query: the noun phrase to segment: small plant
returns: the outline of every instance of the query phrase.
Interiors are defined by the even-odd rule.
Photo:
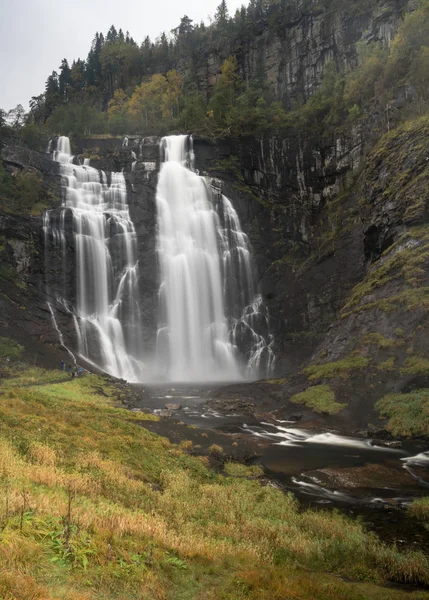
[[[320,385],[307,388],[304,392],[295,395],[289,400],[295,404],[302,404],[313,410],[314,412],[332,415],[336,414],[345,408],[347,405],[336,402],[335,394],[331,389],[329,385]]]
[[[223,455],[223,449],[220,445],[214,444],[213,444],[208,448],[208,452],[212,455],[215,456],[219,456]]]
[[[180,448],[185,451],[190,452],[192,451],[193,447],[193,442],[190,440],[183,440],[180,444]]]

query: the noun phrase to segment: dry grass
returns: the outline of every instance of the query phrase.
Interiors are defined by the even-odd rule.
[[[139,426],[151,416],[128,412],[115,405],[114,390],[99,377],[89,376],[83,379],[24,389],[11,386],[0,401],[0,599],[45,600],[88,600],[96,597],[102,600],[251,599],[340,599],[383,598],[378,587],[366,585],[361,595],[359,584],[349,585],[325,573],[345,574],[359,580],[381,582],[386,579],[429,584],[429,562],[419,553],[401,554],[381,544],[375,536],[365,532],[362,525],[334,513],[301,511],[294,497],[257,481],[259,468],[228,463],[224,466],[229,478],[209,470],[207,460],[189,456],[190,445],[185,442],[182,449]],[[101,385],[108,397],[98,394]]]

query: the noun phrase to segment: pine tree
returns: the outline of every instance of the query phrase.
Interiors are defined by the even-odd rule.
[[[61,99],[65,102],[67,102],[69,98],[70,87],[71,83],[71,70],[68,63],[67,59],[63,58],[60,68],[60,74],[58,79],[59,85],[59,92]]]
[[[224,25],[229,19],[229,14],[226,2],[226,0],[222,0],[221,4],[217,7],[215,15],[215,23],[218,25]]]

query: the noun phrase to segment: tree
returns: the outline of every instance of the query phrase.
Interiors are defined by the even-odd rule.
[[[17,130],[23,126],[25,122],[25,110],[21,104],[18,104],[15,108],[10,110],[7,114],[7,121],[11,127]]]
[[[67,102],[69,96],[71,83],[72,83],[71,70],[68,64],[67,59],[63,59],[60,68],[60,74],[58,80],[59,90],[59,94],[63,101]]]
[[[230,106],[232,105],[239,92],[242,82],[240,77],[237,72],[238,64],[235,56],[231,56],[222,63],[221,72],[215,88],[215,92],[209,104],[209,108],[212,112],[214,118],[218,125],[221,127],[226,125],[226,115]]]
[[[113,97],[109,102],[108,107],[108,119],[109,131],[114,134],[123,134],[129,131],[131,123],[129,116],[129,100],[125,92],[120,88],[115,91]]]
[[[172,34],[173,32],[177,37],[182,36],[186,36],[192,33],[193,29],[193,20],[191,19],[186,15],[184,15],[181,19],[180,25],[176,28],[172,30]]]
[[[174,70],[170,70],[166,76],[159,74],[153,75],[149,81],[143,83],[136,88],[129,102],[129,111],[134,120],[136,127],[154,127],[167,124],[179,113],[179,103],[181,95],[181,85],[182,81],[180,75]]]
[[[429,100],[429,47],[424,45],[417,53],[410,67],[410,82],[416,92],[418,105],[420,113],[423,112],[423,108]]]
[[[88,86],[94,86],[99,84],[101,80],[101,76],[102,70],[100,59],[100,54],[103,47],[104,41],[103,33],[102,35],[97,32],[93,40],[92,45],[87,58],[86,64],[86,68],[85,73]]]
[[[36,123],[44,123],[47,118],[46,101],[45,94],[41,94],[38,96],[33,96],[29,103],[30,108],[29,119]]]
[[[45,87],[45,97],[46,113],[48,117],[51,114],[57,105],[58,106],[61,102],[61,97],[59,92],[59,88],[58,73],[54,70],[48,78]]]
[[[217,7],[215,14],[214,20],[216,25],[224,25],[229,19],[229,14],[226,2],[226,0],[222,0],[221,4]]]

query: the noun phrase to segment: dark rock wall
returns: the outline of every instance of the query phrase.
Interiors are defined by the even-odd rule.
[[[230,53],[237,56],[240,70],[244,79],[250,81],[263,78],[276,97],[290,107],[295,103],[308,99],[321,83],[325,65],[333,60],[340,70],[346,71],[356,66],[358,58],[357,43],[377,42],[389,46],[401,15],[408,5],[408,0],[379,0],[357,2],[332,3],[328,11],[314,3],[309,10],[298,9],[285,26],[279,24],[276,29],[261,21],[250,40],[238,39],[230,47],[198,53],[192,65],[179,62],[177,68],[186,77],[196,81],[201,92],[209,96],[218,78],[222,62]]]

